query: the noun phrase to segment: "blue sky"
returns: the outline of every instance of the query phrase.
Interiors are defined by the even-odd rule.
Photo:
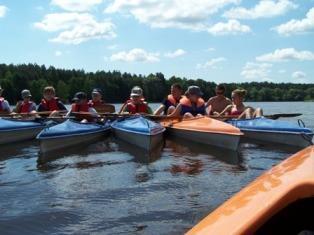
[[[246,0],[141,0],[30,0],[26,1],[10,0],[0,0],[0,63],[33,63],[51,65],[59,68],[82,69],[86,71],[111,70],[140,74],[163,72],[167,78],[173,75],[195,79],[200,78],[208,81],[221,82],[239,82],[262,81],[314,83],[314,0],[262,0],[258,1]]]

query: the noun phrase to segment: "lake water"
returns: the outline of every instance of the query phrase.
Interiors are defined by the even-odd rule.
[[[241,143],[238,153],[227,151],[176,139],[166,139],[164,145],[151,154],[110,137],[94,144],[56,153],[49,162],[37,164],[39,147],[37,141],[32,141],[0,147],[0,234],[148,234],[182,234],[204,217],[262,173],[298,150],[294,148],[275,145],[251,143]],[[308,127],[314,129],[314,103],[299,102],[295,103],[271,103],[249,103],[255,107],[260,106],[265,110],[265,114],[282,113],[303,113],[302,119]],[[297,118],[291,118],[290,121],[296,122]],[[154,108],[158,105],[153,103]]]

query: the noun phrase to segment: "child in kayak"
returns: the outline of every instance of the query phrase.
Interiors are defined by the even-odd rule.
[[[67,112],[67,110],[63,103],[58,99],[60,98],[55,97],[56,92],[55,91],[54,87],[50,86],[48,86],[44,88],[43,94],[43,98],[38,106],[37,111],[40,112],[49,111],[52,113],[46,115],[49,116],[58,116],[60,113],[60,111],[64,111]]]
[[[167,115],[171,114],[179,103],[181,98],[182,98],[182,88],[180,84],[176,83],[171,86],[171,94],[167,96],[167,98],[163,101],[161,105],[154,113],[155,115],[159,115],[163,113],[166,115]]]
[[[0,87],[0,114],[9,114],[11,113],[11,109],[8,101],[3,98],[2,96],[3,90],[1,86]]]
[[[99,117],[99,116],[96,110],[88,104],[87,96],[86,93],[82,92],[77,92],[74,97],[73,100],[74,103],[72,103],[71,109],[66,116],[67,117],[71,116],[69,115],[73,115],[77,118],[76,119],[83,121],[81,122],[92,122],[96,121],[97,117]]]
[[[36,113],[36,104],[32,101],[31,100],[31,96],[32,98],[31,92],[28,90],[26,89],[21,92],[21,96],[23,100],[24,101],[18,101],[16,106],[15,111],[16,113],[20,113],[29,114]]]
[[[220,116],[225,115],[229,115],[237,117],[239,119],[248,119],[263,116],[263,112],[261,108],[259,108],[255,109],[249,106],[245,106],[243,102],[245,97],[247,93],[247,91],[243,89],[237,89],[233,91],[232,92],[232,98],[233,104],[228,106],[219,114]]]
[[[201,116],[206,114],[205,106],[205,102],[204,101],[201,97],[203,94],[198,86],[190,86],[186,92],[185,91],[185,95],[180,101],[180,102],[173,113],[169,115],[174,117],[179,116],[183,116],[183,118],[191,118],[195,116]]]
[[[102,93],[100,89],[96,88],[92,90],[92,99],[88,102],[90,106],[94,108],[97,112],[102,113],[114,113],[115,111],[115,106],[111,104],[105,103],[102,99]]]
[[[130,99],[126,102],[125,103],[121,109],[120,113],[122,112],[126,112],[130,114],[137,114],[143,113],[148,114],[152,114],[152,110],[151,109],[145,101],[143,94],[143,90],[140,87],[136,86],[132,88],[130,96]]]
[[[231,100],[224,95],[226,90],[224,85],[222,84],[220,84],[216,86],[215,90],[216,96],[212,97],[206,102],[205,107],[209,107],[208,112],[211,115],[219,115],[227,106],[232,104]]]

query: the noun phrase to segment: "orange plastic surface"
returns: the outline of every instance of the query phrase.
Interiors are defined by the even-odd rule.
[[[176,129],[180,129],[198,131],[202,132],[217,133],[227,134],[238,135],[243,135],[243,133],[237,128],[227,123],[220,121],[207,117],[195,117],[197,118],[185,119],[181,120],[183,121],[174,120],[170,120],[161,122],[161,124],[165,127],[170,127]]]
[[[310,146],[285,160],[262,175],[206,217],[189,231],[187,235],[204,234],[252,234],[272,216],[291,203],[299,199],[314,196],[314,146]]]

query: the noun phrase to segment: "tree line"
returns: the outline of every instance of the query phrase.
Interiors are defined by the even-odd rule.
[[[42,92],[44,87],[50,85],[55,87],[57,92],[57,96],[65,102],[69,102],[76,92],[83,91],[89,95],[93,88],[100,88],[103,92],[104,101],[116,103],[123,102],[129,98],[130,91],[133,86],[139,86],[143,88],[146,99],[150,102],[161,102],[169,92],[170,88],[173,83],[179,83],[185,91],[189,85],[196,85],[200,87],[204,94],[205,99],[215,95],[215,89],[216,83],[207,81],[200,79],[195,80],[173,76],[168,79],[161,73],[150,74],[146,76],[127,73],[122,73],[118,71],[108,71],[86,72],[83,70],[58,69],[52,66],[48,67],[44,65],[28,64],[12,65],[0,64],[0,84],[4,91],[3,95],[9,102],[13,104],[20,99],[20,92],[24,89],[29,89],[32,94],[33,100],[38,103],[42,97]],[[226,96],[230,97],[231,91],[237,88],[242,88],[248,91],[246,101],[314,101],[314,84],[275,83],[265,82],[248,82],[246,83],[230,83],[226,84]]]

